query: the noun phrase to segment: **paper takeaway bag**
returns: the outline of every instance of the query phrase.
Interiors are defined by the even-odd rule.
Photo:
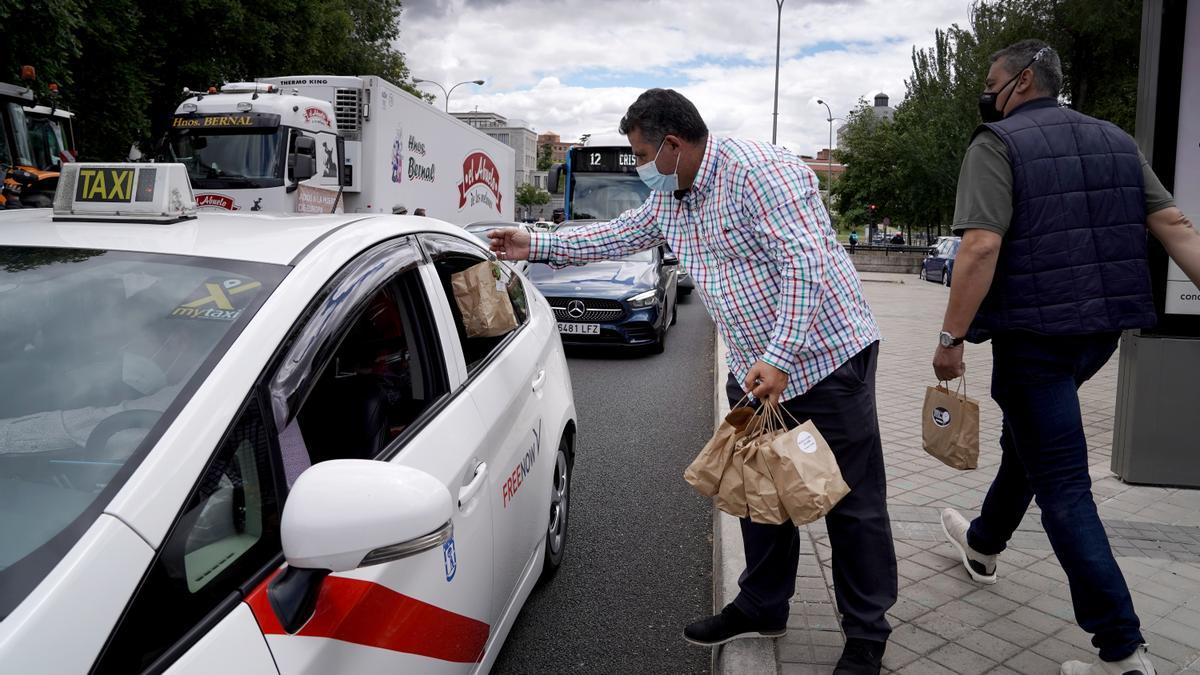
[[[735,407],[725,417],[712,436],[684,472],[684,479],[704,496],[709,497],[716,495],[723,475],[731,460],[735,444],[747,427],[754,415],[754,410],[748,407]]]
[[[835,455],[813,422],[809,420],[773,439],[768,450],[772,455],[773,476],[782,506],[794,524],[798,526],[813,522],[827,515],[850,490],[841,473]]]
[[[518,324],[503,278],[504,274],[499,264],[492,261],[485,261],[450,276],[455,301],[462,316],[467,338],[500,336],[515,330]]]
[[[743,481],[747,504],[747,514],[752,522],[764,524],[780,524],[786,522],[791,518],[785,506],[784,497],[778,487],[777,478],[780,467],[772,450],[773,442],[784,433],[784,429],[773,429],[759,434],[747,447],[743,463]]]
[[[766,418],[760,407],[753,415],[742,432],[735,437],[728,461],[722,474],[717,492],[714,496],[714,504],[719,510],[739,518],[749,517],[750,512],[747,499],[745,477],[745,463],[749,457],[753,462],[752,445],[763,431]]]
[[[923,446],[926,452],[951,467],[962,470],[977,468],[979,452],[979,409],[977,401],[966,397],[965,379],[962,379],[957,392],[950,392],[947,386],[928,387],[924,401],[922,422]]]

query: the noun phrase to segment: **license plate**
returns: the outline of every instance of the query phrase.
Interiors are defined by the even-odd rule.
[[[560,334],[581,335],[600,335],[600,330],[599,324],[581,323],[559,322],[557,325]]]

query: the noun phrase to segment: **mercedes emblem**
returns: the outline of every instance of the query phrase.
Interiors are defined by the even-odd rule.
[[[579,300],[572,300],[567,305],[567,312],[570,317],[575,319],[579,319],[585,314],[586,308],[583,302]]]

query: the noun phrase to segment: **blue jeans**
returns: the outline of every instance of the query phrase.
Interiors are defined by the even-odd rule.
[[[1049,336],[1012,332],[993,337],[992,396],[1003,412],[1001,466],[983,502],[981,513],[968,530],[968,545],[982,554],[1000,554],[1021,521],[1033,498],[1042,511],[1042,525],[1068,578],[1076,619],[1081,628],[1093,634],[1093,642],[1103,660],[1116,661],[1131,655],[1144,640],[1124,577],[1114,558],[1092,496],[1086,444],[1077,389],[1110,360],[1120,335]]]

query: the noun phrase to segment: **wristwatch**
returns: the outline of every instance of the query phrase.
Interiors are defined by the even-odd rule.
[[[939,335],[939,344],[946,349],[960,345],[964,342],[964,337],[954,337],[949,332],[941,331]]]

